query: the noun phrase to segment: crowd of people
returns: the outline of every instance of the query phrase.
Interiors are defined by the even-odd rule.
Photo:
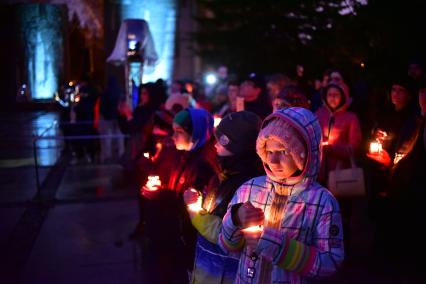
[[[329,173],[337,168],[350,168],[354,162],[365,171],[366,199],[369,204],[369,215],[376,225],[374,248],[378,254],[392,261],[398,269],[410,273],[419,267],[425,246],[420,231],[425,222],[422,213],[425,197],[426,136],[425,127],[426,99],[426,82],[422,67],[415,69],[410,65],[409,71],[391,78],[383,95],[374,97],[349,84],[339,70],[326,70],[322,79],[310,82],[300,74],[293,79],[281,73],[265,77],[253,73],[240,80],[223,75],[215,86],[205,89],[197,85],[180,81],[174,81],[167,96],[163,81],[140,85],[138,105],[133,109],[121,101],[115,81],[111,79],[106,90],[100,97],[99,134],[127,133],[129,137],[126,142],[118,142],[117,149],[119,156],[126,156],[125,165],[137,177],[140,188],[140,220],[131,237],[136,240],[147,237],[164,250],[176,250],[170,258],[156,264],[168,266],[169,271],[157,276],[156,283],[300,283],[334,274],[344,262],[353,232],[350,226],[353,198],[334,195],[328,190]],[[100,148],[102,162],[112,159],[112,141],[105,138]],[[381,145],[378,151],[368,151],[372,141]],[[148,185],[153,175],[160,181],[153,187]],[[173,268],[178,263],[182,268],[180,272]],[[355,88],[356,96],[350,97]]]

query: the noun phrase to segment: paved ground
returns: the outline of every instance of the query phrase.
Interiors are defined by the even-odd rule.
[[[41,164],[39,171],[40,191],[37,195],[32,142],[33,134],[47,133],[51,135],[57,134],[55,128],[50,128],[57,115],[53,113],[35,112],[31,113],[0,113],[0,182],[0,253],[0,283],[41,283],[106,283],[174,283],[169,276],[179,270],[178,254],[167,249],[162,249],[152,240],[131,241],[128,237],[137,223],[138,215],[137,189],[132,179],[124,173],[119,165],[75,164],[70,163],[72,157],[60,155],[63,145],[59,142],[49,141],[38,141],[38,159]],[[400,275],[397,270],[387,265],[386,261],[375,257],[372,239],[374,228],[367,217],[367,206],[365,200],[358,200],[354,205],[354,214],[351,227],[352,233],[352,241],[345,264],[342,269],[335,277],[328,279],[323,283],[421,283],[421,279],[415,276]]]

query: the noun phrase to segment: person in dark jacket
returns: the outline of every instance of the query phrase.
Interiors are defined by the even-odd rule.
[[[125,102],[120,104],[119,109],[121,116],[120,122],[122,131],[130,135],[129,145],[127,150],[128,152],[126,159],[126,164],[128,163],[132,165],[140,158],[150,145],[152,135],[154,116],[157,109],[153,99],[155,95],[155,87],[154,83],[148,83],[140,86],[140,90],[138,106],[132,111],[129,105]]]
[[[263,77],[257,74],[252,73],[241,83],[240,89],[239,96],[244,98],[244,110],[250,111],[256,113],[262,120],[272,112],[272,104],[266,92],[266,86]],[[238,111],[238,105],[237,108]]]
[[[377,153],[368,153],[367,156],[372,163],[368,163],[371,184],[372,194],[372,212],[376,222],[376,242],[375,246],[378,250],[379,255],[383,255],[387,259],[398,255],[395,250],[395,239],[391,236],[396,236],[395,225],[400,216],[402,216],[402,212],[395,213],[397,203],[400,203],[397,207],[402,204],[402,198],[397,196],[407,190],[403,185],[396,186],[395,173],[400,176],[399,172],[401,168],[399,164],[408,154],[415,139],[417,131],[417,120],[418,112],[415,98],[416,92],[414,83],[406,76],[393,78],[390,96],[394,109],[386,115],[381,116],[378,121],[374,137],[382,142],[383,149]],[[409,221],[405,219],[404,223]]]
[[[218,167],[214,145],[213,128],[213,118],[210,113],[202,109],[184,109],[176,114],[173,120],[173,140],[176,148],[180,153],[177,160],[165,160],[164,162],[169,168],[169,177],[162,182],[162,189],[158,191],[158,208],[153,209],[157,214],[151,214],[152,218],[146,222],[148,235],[149,233],[154,245],[149,247],[156,248],[150,261],[153,268],[161,266],[161,273],[156,273],[152,281],[156,283],[185,283],[189,281],[187,271],[192,271],[196,239],[196,232],[191,223],[183,199],[183,191],[189,188],[197,188],[204,192],[208,192],[207,188],[217,180]]]
[[[225,214],[229,203],[238,187],[246,181],[254,177],[264,174],[261,162],[256,154],[255,145],[261,121],[256,114],[246,111],[227,114],[222,120],[215,130],[216,146],[220,168],[220,182],[217,187],[213,187],[203,196],[204,202],[203,210],[192,209],[191,204],[196,203],[202,193],[192,189],[186,190],[183,195],[193,226],[198,230],[198,236],[194,266],[191,283],[233,283],[236,273],[239,259],[239,255],[227,255],[217,245],[217,239],[221,226],[221,221]]]
[[[418,100],[421,110],[421,114],[417,114],[413,123],[414,130],[411,135],[399,143],[398,150],[388,168],[388,182],[386,192],[387,209],[385,213],[386,219],[385,224],[387,227],[385,233],[386,245],[385,250],[389,253],[389,257],[403,274],[409,275],[412,277],[420,276],[417,271],[422,271],[422,262],[426,249],[424,242],[424,238],[423,229],[426,225],[424,215],[424,205],[426,201],[426,180],[424,176],[426,167],[426,144],[425,123],[426,101],[426,82],[421,82],[419,91]],[[415,244],[416,249],[410,249],[405,245],[410,243]]]

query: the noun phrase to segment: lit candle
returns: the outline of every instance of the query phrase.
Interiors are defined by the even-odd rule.
[[[222,118],[218,116],[215,116],[214,119],[214,128],[216,128],[220,123]]]
[[[160,176],[148,176],[148,179],[146,185],[144,186],[144,190],[150,191],[154,191],[158,190],[161,186],[161,181],[159,177]]]
[[[194,212],[201,212],[199,211],[203,210],[202,205],[202,197],[200,193],[196,190],[192,188],[191,187],[190,191],[195,192],[199,195],[198,196],[197,201],[193,203],[188,205],[188,209]]]
[[[150,157],[150,156],[149,152],[146,152],[143,154],[145,158],[149,159]]]
[[[263,231],[263,227],[260,225],[254,225],[256,226],[251,226],[241,230],[244,233],[258,233]]]
[[[392,162],[396,165],[402,158],[404,158],[405,155],[402,153],[395,153],[394,161]]]
[[[371,141],[370,146],[369,150],[370,154],[379,154],[382,150],[382,144],[378,141],[374,142],[372,142]]]

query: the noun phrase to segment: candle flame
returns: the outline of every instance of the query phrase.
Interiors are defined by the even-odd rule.
[[[405,155],[402,153],[396,153],[394,159],[393,163],[396,165],[400,160],[404,158]]]
[[[150,157],[149,152],[146,152],[143,154],[145,158],[149,159]]]
[[[150,191],[154,191],[158,190],[161,186],[161,181],[159,177],[160,176],[148,176],[148,180],[144,188],[146,190]]]
[[[260,225],[254,225],[256,226],[251,226],[241,230],[244,233],[258,233],[263,231],[263,227]]]
[[[215,116],[214,119],[214,128],[216,128],[220,123],[222,119],[221,117],[217,116]]]

